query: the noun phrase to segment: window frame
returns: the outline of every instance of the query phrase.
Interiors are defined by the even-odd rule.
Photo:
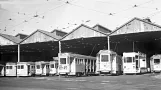
[[[60,58],[60,63],[61,64],[67,64],[67,58]],[[66,59],[64,60],[65,62],[66,63],[62,63],[62,61],[61,63],[62,59]]]
[[[155,64],[159,64],[161,62],[160,59],[154,59],[154,64]],[[156,60],[159,60],[159,62],[157,63],[156,62]]]
[[[132,57],[124,57],[124,63],[132,63],[134,58]],[[127,61],[130,59],[127,58],[131,58],[131,61]]]
[[[101,56],[100,54],[100,58],[101,60],[99,61],[104,62],[109,62],[109,55],[102,54]],[[106,56],[107,60],[102,60],[102,56]]]

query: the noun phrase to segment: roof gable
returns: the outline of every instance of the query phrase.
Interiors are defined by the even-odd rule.
[[[55,29],[56,30],[51,31],[51,33],[57,36],[58,36],[62,37],[66,35],[67,33],[63,31]]]
[[[28,43],[42,42],[54,40],[58,41],[57,40],[61,39],[61,37],[55,35],[49,32],[42,30],[38,30],[40,29],[37,30],[27,37],[20,42],[21,44]]]
[[[72,31],[64,36],[61,40],[67,40],[67,37],[68,39],[75,39],[75,38],[81,38],[82,37],[86,38],[86,37],[105,36],[108,34],[105,33],[100,31],[99,31],[93,28],[89,27],[89,26],[82,24],[73,30]],[[88,31],[93,31],[93,33],[94,33],[93,35],[89,35],[92,34],[92,33],[88,33]],[[72,35],[73,33],[77,33],[77,35]],[[79,30],[80,33],[76,32],[77,31]],[[82,35],[85,34],[86,31],[86,35]],[[70,38],[70,35],[72,35]],[[88,36],[87,34],[89,34]],[[96,34],[94,35],[94,34]],[[69,38],[68,38],[69,37]]]
[[[0,34],[0,36],[1,36],[6,39],[14,43],[15,44],[17,44],[22,40],[18,38],[11,35],[4,34]]]
[[[93,26],[94,29],[99,30],[105,33],[109,33],[113,32],[109,29],[99,24],[95,24],[97,25]]]
[[[61,32],[67,34],[67,33],[61,30],[55,29],[52,31],[51,32],[51,33],[55,32],[58,31],[56,32]]]
[[[113,32],[112,31],[110,35],[122,34],[131,33],[143,32],[150,31],[156,31],[161,30],[161,26],[153,23],[151,22],[149,22],[145,20],[144,20],[136,17],[132,19],[127,22],[119,27],[115,30]],[[129,31],[132,30],[133,29],[133,31]]]
[[[17,35],[14,36],[20,39],[23,39],[27,37],[28,35],[20,33],[19,32]]]

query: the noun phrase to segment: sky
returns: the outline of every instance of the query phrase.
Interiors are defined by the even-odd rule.
[[[161,25],[161,19],[160,21],[161,15],[161,0],[0,0],[0,33],[12,35],[17,35],[15,34],[21,33],[29,35],[38,29],[39,29],[51,32],[55,29],[59,29],[66,32],[70,32],[81,24],[84,24],[89,26],[92,27],[97,24],[103,25],[104,26],[113,31],[114,30],[118,27],[122,25],[133,18],[136,17],[143,19],[149,17],[153,23],[155,23],[159,25]]]

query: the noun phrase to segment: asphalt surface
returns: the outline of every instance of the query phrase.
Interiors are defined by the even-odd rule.
[[[68,77],[68,78],[56,76],[50,77],[10,77],[0,77],[0,90],[161,90],[161,78],[157,78],[152,74],[146,74],[142,75],[130,75],[112,76],[98,76],[80,77]]]

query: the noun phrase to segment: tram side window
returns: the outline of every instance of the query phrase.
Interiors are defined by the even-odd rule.
[[[49,65],[46,65],[46,69],[49,69]]]
[[[138,59],[138,55],[136,55],[135,58]]]
[[[66,58],[60,58],[60,64],[66,64]]]
[[[10,69],[12,69],[12,66],[10,66]]]
[[[6,69],[10,69],[9,66],[6,66]]]
[[[159,62],[160,64],[160,59],[154,59],[154,63],[158,64]]]
[[[18,69],[22,68],[20,66],[20,65],[18,65]]]
[[[24,65],[21,65],[21,69],[24,69]]]
[[[101,55],[101,61],[104,62],[108,62],[108,55]]]
[[[77,58],[75,58],[75,62],[77,65]]]
[[[36,67],[32,66],[30,67],[33,69]]]
[[[12,69],[12,66],[6,66],[7,69]]]
[[[77,64],[79,64],[79,59],[77,59]]]
[[[130,63],[132,62],[132,57],[125,57],[125,62]]]

